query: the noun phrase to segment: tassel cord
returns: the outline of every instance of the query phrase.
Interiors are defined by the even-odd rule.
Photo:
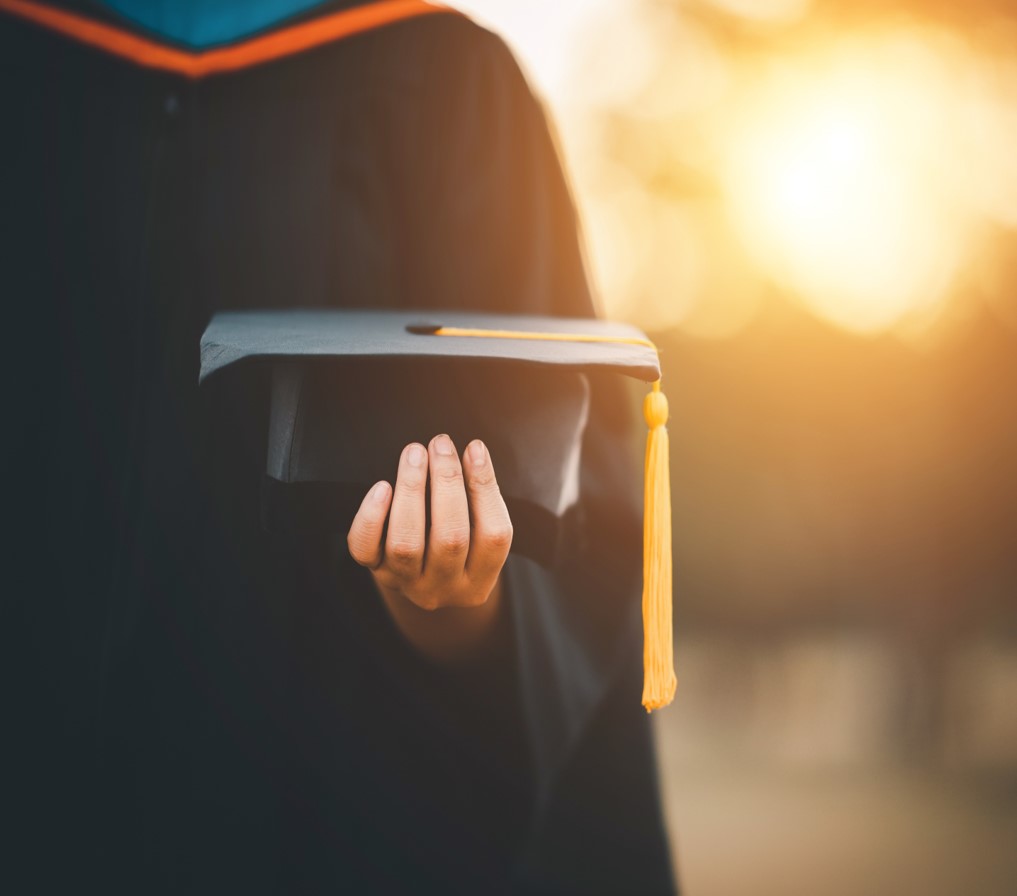
[[[668,404],[658,379],[644,400],[644,414],[648,428],[644,475],[644,541],[642,611],[644,634],[644,682],[642,703],[648,712],[664,707],[673,700],[677,684],[674,668],[673,646],[672,589],[673,585],[671,511],[669,468]],[[428,335],[460,337],[503,338],[537,341],[598,342],[644,345],[656,350],[656,346],[649,340],[636,337],[602,337],[597,335],[449,327],[440,326],[426,331]]]
[[[657,380],[644,401],[644,414],[649,429],[648,433],[644,474],[644,548],[642,608],[644,632],[644,684],[642,702],[648,712],[671,703],[676,689],[673,654],[671,519],[669,468],[669,439],[666,425],[668,418],[668,404]]]

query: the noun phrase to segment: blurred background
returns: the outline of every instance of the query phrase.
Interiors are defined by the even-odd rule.
[[[691,896],[734,894],[1014,894],[1017,883],[1017,12],[998,0],[849,0],[462,0],[454,3],[507,38],[551,111],[582,216],[592,273],[606,314],[643,325],[664,350],[665,390],[671,400],[676,535],[678,699],[655,717],[668,816],[683,885]]]

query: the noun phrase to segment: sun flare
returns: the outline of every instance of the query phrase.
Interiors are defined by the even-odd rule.
[[[771,76],[753,93],[728,137],[729,155],[725,180],[739,233],[759,265],[824,318],[858,332],[879,332],[936,311],[956,270],[966,233],[965,216],[953,206],[948,173],[953,160],[946,118],[935,111],[950,108],[950,86],[936,58],[904,52],[897,46],[856,47],[805,60]]]

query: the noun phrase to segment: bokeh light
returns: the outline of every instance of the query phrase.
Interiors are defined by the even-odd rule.
[[[720,10],[754,23],[785,25],[798,20],[805,14],[810,5],[809,0],[709,0],[709,4]]]
[[[866,36],[828,48],[822,46],[766,70],[727,126],[725,185],[740,234],[762,270],[777,278],[817,313],[840,326],[864,332],[882,331],[945,300],[970,239],[968,214],[959,199],[956,141],[951,138],[951,113],[960,103],[951,82],[966,61],[959,52],[947,53],[926,35],[912,32]]]

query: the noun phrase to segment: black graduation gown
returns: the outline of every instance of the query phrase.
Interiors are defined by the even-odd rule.
[[[363,572],[334,544],[271,539],[260,528],[258,484],[265,466],[266,389],[255,377],[231,378],[198,390],[198,338],[214,309],[333,305],[442,308],[576,315],[593,314],[570,199],[544,116],[504,44],[461,16],[441,15],[408,21],[241,72],[195,81],[132,64],[0,14],[0,104],[4,125],[0,182],[8,471],[7,607],[11,612],[7,710],[16,784],[11,806],[21,892],[69,887],[88,892],[670,892],[673,888],[647,717],[639,705],[638,472],[625,396],[615,384],[595,382],[593,418],[584,451],[584,525],[572,535],[577,556],[552,572],[510,557],[504,645],[472,668],[436,669],[415,656],[394,631]]]

